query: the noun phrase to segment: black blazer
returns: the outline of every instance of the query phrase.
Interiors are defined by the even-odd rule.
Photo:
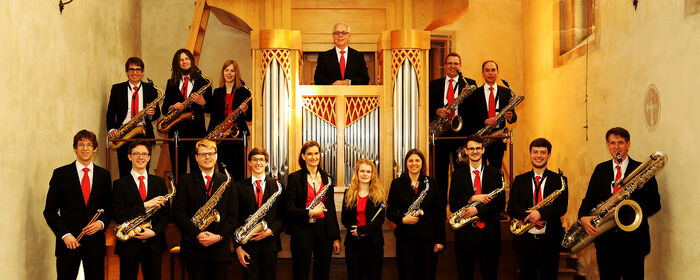
[[[515,219],[523,220],[528,216],[527,210],[534,206],[534,196],[533,192],[534,172],[530,171],[516,176],[511,187],[507,210],[509,215]],[[561,221],[561,217],[566,213],[568,204],[568,187],[557,197],[551,205],[538,209],[542,220],[547,222],[545,234],[546,239],[556,244],[560,243],[564,234]],[[555,191],[562,187],[560,175],[548,169],[542,174],[546,179],[542,195],[543,200]],[[522,240],[523,236],[514,236],[514,245],[517,246]],[[565,176],[563,180],[568,180]]]
[[[286,214],[287,227],[286,231],[291,235],[297,234],[300,230],[309,226],[309,222],[308,210],[306,210],[306,204],[308,185],[307,177],[308,171],[304,168],[292,173],[288,177],[288,185],[284,193]],[[327,210],[325,214],[328,238],[335,240],[340,240],[339,228],[334,199],[334,192],[331,188],[326,194],[324,200],[324,204]],[[324,170],[318,169],[325,186],[329,177]]]
[[[280,234],[283,228],[284,216],[283,208],[284,198],[284,189],[282,186],[282,192],[276,199],[266,214],[264,218],[268,226],[272,230],[273,235],[262,240],[258,241],[250,241],[243,246],[245,250],[250,246],[255,246],[264,252],[277,252],[281,250]],[[233,188],[235,200],[237,206],[236,217],[234,223],[234,228],[237,229],[245,224],[246,219],[253,214],[259,209],[255,199],[254,186],[251,182],[251,176],[236,183]],[[266,176],[262,205],[279,189],[276,180],[270,176]],[[237,243],[234,238],[234,245],[237,247],[242,245]]]
[[[643,187],[633,192],[630,199],[634,200],[641,206],[643,214],[643,219],[641,225],[635,230],[631,232],[627,232],[617,229],[613,229],[606,232],[599,236],[595,241],[596,247],[603,246],[610,248],[617,248],[635,254],[647,255],[650,251],[650,242],[649,227],[647,218],[656,213],[661,209],[657,180],[653,177],[645,183]],[[597,165],[590,179],[587,191],[578,213],[579,219],[584,216],[589,216],[592,209],[600,203],[612,196],[611,184],[614,179],[613,164],[612,159]],[[626,178],[634,169],[638,167],[641,163],[630,158],[625,173]]]
[[[111,89],[110,96],[106,116],[107,130],[117,129],[121,126],[128,113],[127,111],[128,107],[131,100],[128,100],[128,89],[130,85],[128,81],[120,83],[114,84]],[[150,84],[141,81],[141,85],[144,99],[142,109],[157,98],[158,94],[155,88]],[[152,121],[157,120],[160,116],[160,108],[156,104],[154,116],[150,117],[146,116],[144,119],[147,138],[154,138],[154,135]]]
[[[208,100],[205,106],[206,111],[211,114],[207,133],[211,132],[219,124],[226,119],[226,86],[214,89],[212,96]],[[245,130],[250,136],[250,133],[246,121],[252,121],[252,107],[250,102],[248,108],[244,113],[244,116],[239,117],[235,122],[241,134]],[[240,106],[245,99],[251,96],[250,91],[243,87],[238,88],[240,89],[236,89],[234,95],[231,107],[235,110]],[[233,138],[233,135],[229,136]]]
[[[361,236],[362,239],[369,239],[372,244],[378,248],[382,248],[384,243],[382,227],[386,213],[386,206],[379,202],[375,202],[368,196],[365,211],[365,216],[367,224],[363,226],[358,226],[358,235],[369,234],[366,236]],[[347,208],[345,199],[347,192],[347,188],[343,198],[341,217],[341,221],[347,230],[344,246],[353,246],[353,244],[359,240],[358,237],[353,236],[350,232],[352,226],[357,225],[357,205]],[[379,210],[377,217],[372,221],[372,219]]]
[[[466,102],[468,103],[468,117],[466,121],[466,131],[467,135],[473,134],[485,126],[484,122],[488,117],[488,109],[486,105],[486,98],[484,95],[484,84],[480,87],[470,96]],[[508,104],[512,96],[511,92],[508,88],[497,85],[497,93],[494,98],[497,103],[496,114],[500,112],[502,108]],[[507,123],[513,123],[517,121],[517,116],[514,110],[513,113],[513,119]],[[505,127],[505,121],[498,124],[497,128],[501,128]]]
[[[449,199],[450,211],[454,213],[463,207],[469,204],[468,199],[475,194],[474,188],[471,178],[469,164],[453,172],[451,178],[451,185],[449,193]],[[485,223],[485,227],[482,229],[488,232],[487,236],[493,240],[500,240],[501,233],[500,226],[500,213],[505,210],[505,190],[494,197],[490,203],[477,206],[478,214],[479,219]],[[497,169],[482,164],[483,168],[483,175],[481,180],[482,190],[482,194],[488,194],[502,186],[501,177]],[[465,240],[467,232],[474,229],[471,225],[466,225],[455,232],[455,242],[460,242]]]
[[[314,76],[314,81],[316,85],[329,85],[338,80],[343,80],[341,75],[338,57],[335,47],[325,52],[319,53],[316,70]],[[351,80],[351,85],[368,85],[370,80],[365,60],[363,55],[355,49],[348,47],[348,52],[346,56],[347,61],[345,71],[345,79]]]
[[[56,243],[55,256],[72,256],[76,257],[84,254],[94,257],[103,257],[105,253],[105,231],[101,230],[90,236],[84,235],[80,241],[81,246],[76,250],[68,249],[62,239],[63,235],[70,233],[76,238],[92,218],[98,209],[104,209],[105,212],[100,215],[99,219],[104,225],[106,230],[110,220],[111,179],[110,172],[94,164],[91,193],[86,207],[84,200],[81,185],[75,163],[75,161],[67,165],[55,169],[49,183],[49,188],[43,213],[47,223],[56,236]]]
[[[208,247],[205,247],[199,243],[196,237],[201,231],[192,223],[191,219],[194,215],[209,199],[201,172],[194,174],[186,174],[181,176],[177,189],[177,195],[175,195],[172,212],[174,222],[181,231],[181,257],[184,262],[202,262],[208,260],[215,262],[226,262],[231,260],[231,252],[230,247],[235,215],[235,203],[233,200],[233,193],[231,186],[227,187],[220,199],[215,208],[219,213],[221,218],[219,222],[214,222],[207,227],[204,231],[208,231],[212,233],[221,235],[224,239]],[[222,183],[226,181],[226,176],[220,173],[214,173],[212,184],[212,195],[216,192]]]
[[[143,201],[138,190],[138,186],[130,173],[114,181],[113,186],[113,199],[114,219],[118,225],[137,217],[146,214]],[[171,204],[167,203],[151,216],[152,229],[156,234],[154,237],[144,240],[132,238],[125,242],[117,240],[115,247],[115,254],[122,256],[137,256],[143,243],[147,246],[149,253],[154,255],[158,255],[167,249],[164,229],[168,225]],[[165,196],[168,192],[164,178],[149,174],[146,201],[158,196]]]
[[[193,112],[193,119],[187,119],[172,127],[168,135],[170,137],[174,136],[174,131],[179,131],[179,136],[182,138],[200,138],[206,136],[206,131],[204,113],[204,106],[201,106],[194,101],[190,106],[183,111],[186,112]],[[184,102],[185,100],[179,88],[179,80],[173,83],[172,79],[168,79],[167,85],[163,102],[162,111],[163,115],[167,115],[170,106],[178,102]],[[194,80],[194,87],[193,85],[192,93],[200,89],[208,83],[200,76],[191,75]],[[209,87],[202,93],[207,104],[211,101],[206,99],[211,96],[211,87]]]
[[[406,175],[395,179],[392,181],[388,197],[387,218],[397,226],[394,232],[396,238],[417,239],[421,239],[432,240],[434,243],[445,244],[445,222],[446,216],[445,205],[442,200],[440,187],[435,179],[428,177],[430,187],[421,205],[424,215],[419,216],[419,221],[413,225],[403,224],[402,220],[407,210],[414,201],[426,187],[423,182],[425,177],[421,175],[417,195],[411,185],[410,177]]]
[[[429,85],[429,113],[431,122],[437,118],[436,112],[438,109],[446,107],[444,104],[445,80],[445,76],[438,79],[432,80]],[[466,99],[458,107],[459,114],[466,122],[468,106]],[[467,136],[466,131],[468,129],[463,129],[456,133],[451,130],[449,130],[440,136]],[[466,85],[461,75],[456,78],[458,82],[457,85],[458,95]],[[468,84],[476,86],[476,82],[474,80],[465,77]]]

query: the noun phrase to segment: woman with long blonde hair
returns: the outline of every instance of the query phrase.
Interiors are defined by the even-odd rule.
[[[363,158],[357,162],[350,185],[345,191],[341,216],[341,221],[348,231],[345,240],[345,251],[348,279],[380,279],[382,274],[383,252],[384,241],[382,231],[382,225],[384,221],[386,197],[383,185],[379,181],[375,164],[370,160]]]

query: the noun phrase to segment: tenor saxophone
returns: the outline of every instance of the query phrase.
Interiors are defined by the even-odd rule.
[[[599,232],[597,236],[588,235],[582,224],[579,222],[575,224],[568,230],[563,239],[561,245],[573,253],[578,253],[593,242],[596,237],[613,228],[616,226],[625,231],[632,231],[638,228],[642,220],[642,210],[638,203],[629,199],[632,193],[636,190],[643,187],[645,183],[662,170],[667,161],[667,156],[661,152],[657,151],[631,173],[613,186],[622,188],[605,201],[601,203],[591,210],[590,215],[596,217],[591,220],[592,226],[597,226]],[[625,217],[624,213],[631,214]]]
[[[151,79],[147,79],[147,83],[151,85],[156,89],[158,93],[158,97],[150,103],[145,107],[136,115],[128,122],[121,125],[117,131],[118,136],[114,137],[109,137],[108,146],[109,149],[116,150],[121,147],[127,142],[124,141],[113,141],[116,139],[130,139],[138,135],[145,135],[146,131],[144,127],[137,125],[144,119],[146,111],[152,108],[155,108],[164,97],[164,93],[161,89],[157,87]]]
[[[462,227],[467,224],[479,222],[479,217],[475,215],[467,218],[464,218],[463,216],[468,208],[478,206],[482,204],[481,202],[475,201],[466,205],[450,215],[448,221],[452,229],[456,230]],[[499,188],[494,190],[487,195],[492,198],[493,198],[505,190],[505,181],[503,172],[501,170],[500,174],[502,182],[502,186]]]
[[[149,222],[150,217],[158,211],[162,207],[158,205],[150,207],[146,209],[145,214],[134,218],[128,221],[121,224],[115,228],[116,233],[116,237],[121,241],[126,241],[133,237],[137,233],[142,233],[145,228],[152,228],[151,220]],[[173,175],[168,175],[169,179],[171,183],[172,191],[165,196],[166,200],[170,200],[176,193],[176,189],[174,184]]]
[[[457,115],[451,118],[443,118],[439,116],[429,124],[429,135],[432,142],[435,137],[442,134],[451,128],[453,131],[457,132],[461,130],[463,122],[461,116]],[[459,74],[465,82],[465,87],[461,90],[459,95],[455,98],[453,102],[445,108],[452,112],[469,96],[477,89],[474,85],[469,85],[464,77],[460,72]]]
[[[194,101],[194,96],[202,94],[205,90],[211,86],[212,82],[208,77],[200,76],[207,81],[207,84],[195,92],[190,94],[190,95],[182,104],[184,108],[182,111],[173,108],[169,110],[167,114],[158,121],[156,128],[159,132],[163,134],[167,134],[170,129],[176,124],[192,117],[192,112],[184,112],[184,109],[189,108]]]
[[[561,183],[562,187],[552,193],[539,203],[536,205],[527,210],[537,210],[547,206],[551,205],[554,201],[567,187],[567,185],[564,179],[563,172],[559,169],[559,175],[561,179]],[[510,230],[513,234],[517,235],[521,235],[526,232],[535,227],[535,223],[530,222],[526,222],[513,218],[510,225]]]
[[[202,207],[200,207],[191,220],[196,227],[200,230],[206,229],[211,223],[216,222],[220,222],[220,214],[215,208],[225,191],[231,179],[230,175],[226,168],[225,164],[221,163],[227,177],[226,181],[222,183],[216,191]]]
[[[218,144],[221,140],[229,135],[238,136],[239,129],[234,121],[241,115],[244,114],[240,107],[235,109],[231,114],[212,130],[205,138],[214,141]],[[253,98],[249,97],[243,101],[242,104],[247,103]]]
[[[267,222],[263,219],[278,197],[282,193],[282,188],[281,184],[277,181],[278,190],[254,213],[246,219],[245,223],[234,232],[234,236],[237,243],[241,244],[245,244],[251,239],[253,235],[259,232],[267,230],[268,228]]]

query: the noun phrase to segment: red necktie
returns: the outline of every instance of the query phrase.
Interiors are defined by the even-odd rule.
[[[211,189],[210,185],[211,181],[211,176],[207,175],[205,176],[206,180],[206,189],[209,196],[211,196]]]
[[[133,87],[134,91],[132,96],[131,117],[132,118],[133,118],[138,114],[139,108],[139,104],[138,89],[140,89],[136,86]]]
[[[536,176],[535,179],[535,184],[534,201],[534,205],[536,205],[540,202],[542,201],[542,193],[540,190],[540,184],[541,176]],[[535,228],[537,229],[541,229],[544,227],[542,226],[536,225]]]
[[[617,170],[615,178],[614,183],[616,183],[620,180],[622,176],[621,167],[620,165],[616,165],[616,170]],[[616,187],[614,184],[613,189],[613,194],[614,194],[620,190],[621,190],[621,187]]]
[[[478,170],[474,170],[475,177],[474,181],[475,195],[482,194],[481,184],[481,180],[479,174],[480,173]],[[482,221],[477,221],[476,226],[482,229],[485,227],[485,223]]]
[[[489,103],[488,114],[489,118],[494,118],[496,114],[495,111],[495,100],[492,86],[489,87],[490,94],[489,99]]]
[[[259,207],[261,206],[262,200],[263,195],[261,185],[261,180],[256,180],[256,201]]]
[[[454,87],[453,85],[454,79],[450,79],[448,80],[449,84],[447,94],[447,98],[448,106],[452,104],[454,100]],[[450,118],[454,117],[454,111],[450,116]]]
[[[138,178],[140,182],[139,183],[139,192],[143,202],[144,200],[145,202],[147,194],[144,180],[146,178],[143,176],[139,176]]]
[[[341,50],[340,53],[341,55],[339,63],[340,67],[341,75],[341,79],[344,80],[346,79],[344,77],[345,73],[345,68],[346,68],[345,64],[345,60],[344,53],[346,52]]]
[[[89,173],[90,169],[86,167],[84,169],[83,167],[84,175],[81,183],[81,187],[84,199],[85,205],[87,206],[90,194],[90,181],[88,171]]]
[[[181,92],[184,98],[187,99],[188,83],[189,77],[184,77],[184,82],[182,87]]]

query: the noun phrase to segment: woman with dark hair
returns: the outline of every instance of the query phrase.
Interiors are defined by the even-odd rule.
[[[244,132],[248,135],[250,135],[247,122],[252,120],[251,108],[248,103],[243,103],[251,94],[249,90],[243,86],[243,81],[237,62],[233,60],[226,60],[223,65],[220,78],[220,87],[215,89],[205,108],[211,115],[207,133],[211,132],[215,128],[231,114],[237,109],[243,112],[234,122],[238,130],[236,134],[227,135],[227,138],[242,137]],[[229,172],[235,181],[244,179],[244,170],[247,168],[244,148],[242,141],[223,141],[218,144],[219,156],[219,169],[222,170],[221,163],[226,164],[226,168]]]
[[[396,226],[395,230],[397,263],[399,274],[399,279],[434,279],[437,253],[443,250],[445,242],[445,229],[446,207],[441,198],[441,192],[436,180],[425,175],[426,163],[424,155],[417,149],[412,149],[407,152],[404,161],[404,169],[400,177],[393,180],[389,191],[387,216]],[[426,194],[420,206],[421,211],[414,211],[407,213],[409,208],[428,186]],[[426,178],[429,185],[425,185]]]
[[[293,267],[293,280],[305,280],[309,278],[312,253],[314,258],[313,271],[313,280],[329,279],[330,273],[330,264],[332,253],[339,254],[341,249],[340,242],[339,227],[335,207],[333,189],[329,189],[315,207],[307,210],[308,206],[325,187],[331,187],[328,174],[320,168],[320,146],[316,141],[310,140],[303,144],[300,151],[299,162],[301,169],[289,175],[288,180],[288,185],[285,191],[287,219],[287,231],[291,236],[291,248]]]
[[[172,61],[171,76],[167,83],[162,109],[162,112],[165,117],[171,110],[183,111],[185,113],[192,113],[192,117],[185,119],[171,128],[168,133],[168,138],[173,138],[177,131],[180,138],[202,138],[206,136],[206,131],[204,113],[204,107],[207,103],[207,99],[211,94],[211,88],[207,88],[202,94],[194,94],[203,87],[207,86],[208,82],[201,76],[201,72],[194,63],[194,57],[190,51],[186,49],[179,49],[175,54]],[[175,163],[175,144],[171,142],[169,145],[170,158],[173,170],[181,174],[187,173],[187,163],[189,160],[191,173],[196,173],[199,169],[195,156],[195,141],[183,141],[179,143],[179,148],[177,158],[178,162],[177,169]],[[187,108],[182,103],[190,97],[194,101]]]
[[[345,191],[341,216],[341,221],[348,231],[345,240],[345,256],[347,267],[348,279],[381,279],[383,259],[383,246],[384,242],[382,230],[382,225],[384,221],[386,197],[384,189],[378,178],[376,167],[373,162],[362,157],[357,162],[350,185]]]

